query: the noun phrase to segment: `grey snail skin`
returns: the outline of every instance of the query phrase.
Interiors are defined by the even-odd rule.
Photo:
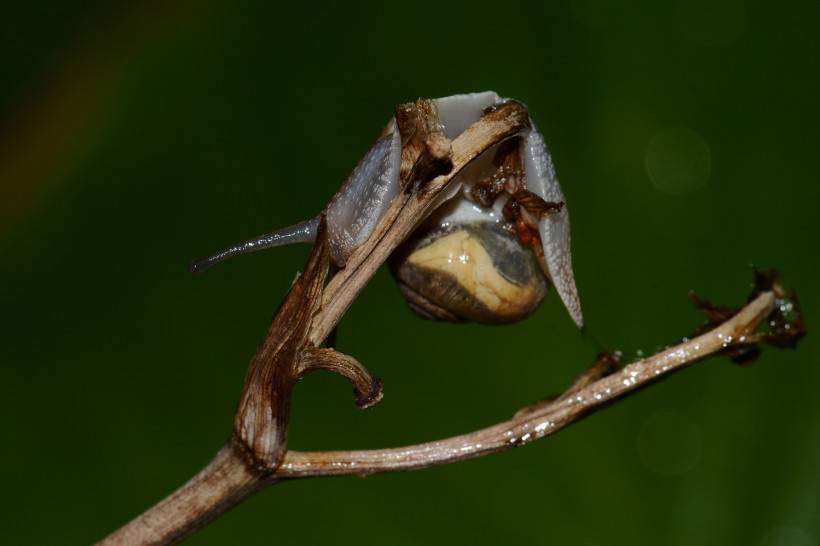
[[[552,284],[577,327],[583,327],[583,317],[571,263],[569,214],[545,140],[531,119],[529,131],[491,147],[462,170],[438,198],[424,222],[393,253],[388,262],[400,290],[412,310],[427,319],[493,324],[508,323],[523,319],[536,309]],[[194,263],[191,270],[200,271],[231,256],[298,242],[313,242],[322,213],[326,218],[331,262],[341,269],[352,252],[368,238],[400,190],[399,172],[402,144],[394,117],[322,212],[313,218],[240,243]],[[482,117],[483,113],[507,101],[492,91],[457,95],[431,100],[443,134],[452,140]]]

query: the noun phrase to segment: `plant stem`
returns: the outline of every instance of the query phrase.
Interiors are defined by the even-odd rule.
[[[511,419],[477,431],[437,441],[398,448],[352,451],[304,452],[288,451],[281,466],[271,472],[264,472],[249,464],[235,441],[229,441],[203,470],[172,494],[97,544],[107,546],[174,544],[257,491],[282,479],[346,475],[362,475],[424,468],[487,455],[522,445],[552,434],[609,403],[691,364],[743,344],[775,307],[776,297],[772,291],[759,294],[729,319],[706,333],[631,364],[589,383],[586,372],[576,384],[586,385],[579,389],[571,386],[564,395],[519,412]]]

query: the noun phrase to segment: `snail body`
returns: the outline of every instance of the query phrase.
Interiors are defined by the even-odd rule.
[[[427,318],[459,322],[470,321],[491,324],[515,322],[533,313],[544,297],[551,283],[579,328],[583,321],[571,264],[568,211],[543,137],[532,122],[529,132],[496,145],[469,163],[450,183],[437,204],[417,230],[395,250],[388,262],[401,292],[413,311]],[[393,118],[380,138],[365,155],[325,209],[331,260],[342,268],[350,254],[369,237],[400,188],[399,177],[401,138]],[[486,110],[505,101],[490,91],[441,98],[430,101],[438,116],[442,132],[452,140],[478,120]],[[238,244],[193,264],[195,272],[231,256],[296,242],[313,242],[320,216]]]

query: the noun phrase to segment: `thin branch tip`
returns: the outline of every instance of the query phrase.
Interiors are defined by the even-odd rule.
[[[776,269],[760,270],[754,267],[752,288],[746,302],[751,302],[763,294],[771,294],[774,299],[774,303],[766,318],[749,331],[739,332],[735,337],[734,342],[726,346],[722,353],[737,364],[747,365],[758,359],[761,354],[763,344],[779,348],[796,348],[797,344],[807,333],[804,317],[794,289],[786,290]],[[692,335],[698,335],[709,331],[738,314],[743,308],[712,303],[697,296],[693,291],[689,291],[689,297],[697,309],[705,313],[707,319]]]
[[[331,348],[308,348],[302,354],[299,365],[299,377],[309,372],[317,370],[324,370],[339,374],[349,380],[353,386],[357,406],[362,409],[370,408],[379,402],[383,396],[381,379],[375,377],[355,358]]]
[[[382,400],[383,396],[383,382],[380,378],[374,377],[371,383],[370,390],[366,393],[364,393],[354,389],[354,393],[357,397],[356,405],[361,409],[368,409],[374,406]]]

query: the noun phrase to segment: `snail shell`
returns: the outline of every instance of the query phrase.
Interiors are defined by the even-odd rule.
[[[389,263],[401,292],[412,310],[426,318],[457,322],[469,321],[487,324],[501,324],[521,320],[536,309],[547,292],[547,282],[536,258],[530,249],[523,246],[502,217],[500,209],[504,202],[497,203],[493,208],[485,209],[460,196],[439,209],[393,255]]]

